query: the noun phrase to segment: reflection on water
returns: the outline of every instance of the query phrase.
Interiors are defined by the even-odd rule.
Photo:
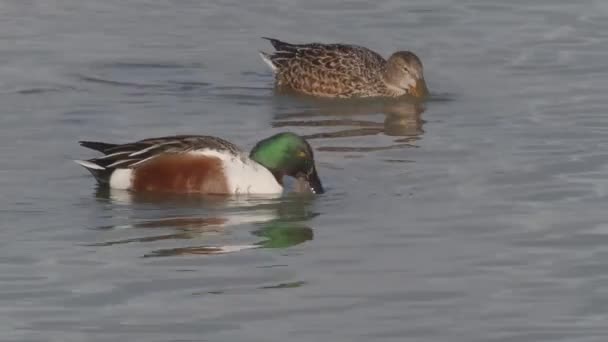
[[[384,128],[384,134],[390,136],[413,137],[418,137],[424,133],[422,127],[424,123],[421,116],[425,109],[424,104],[413,104],[405,102],[396,102],[394,103],[385,105],[382,111],[385,115]]]
[[[321,151],[348,152],[366,152],[399,148],[415,147],[415,143],[424,132],[422,128],[424,121],[420,116],[425,110],[424,104],[400,99],[366,100],[368,99],[344,100],[312,99],[298,97],[311,107],[295,112],[285,112],[275,115],[275,119],[272,123],[273,127],[352,127],[336,131],[312,133],[304,136],[308,139],[360,137],[382,134],[395,137],[403,137],[394,144],[386,146],[347,147],[323,146],[317,148]],[[351,119],[355,116],[369,116],[375,114],[384,114],[384,122],[363,119]]]
[[[253,244],[212,246],[206,245],[177,248],[156,250],[143,256],[145,257],[160,257],[184,255],[199,255],[222,254],[257,248],[285,248],[297,245],[313,239],[313,230],[307,225],[282,222],[280,220],[270,223],[251,233],[264,239]]]
[[[296,281],[294,282],[282,283],[274,285],[264,286],[260,288],[263,289],[275,289],[294,288],[301,287],[301,286],[306,284],[306,282],[302,281]]]
[[[142,236],[106,241],[88,245],[100,247],[138,243],[147,243],[165,240],[207,240],[206,244],[155,250],[144,255],[144,257],[161,257],[183,255],[205,255],[222,254],[257,248],[287,248],[313,239],[313,230],[306,223],[317,215],[311,208],[314,197],[307,194],[292,194],[280,199],[273,198],[217,196],[176,196],[172,198],[157,196],[136,196],[130,193],[129,203],[152,205],[162,204],[162,208],[185,209],[194,209],[207,211],[207,215],[177,216],[166,214],[161,210],[153,212],[164,217],[141,220],[137,222],[119,226],[99,227],[104,230],[123,229],[131,229],[140,232]],[[243,225],[253,226],[251,234],[262,239],[251,243],[237,244],[215,244],[210,241],[214,237],[231,234],[231,229]],[[117,202],[115,192],[100,188],[97,193],[97,198],[107,200],[117,204],[124,204],[124,198],[120,196]],[[162,234],[149,235],[151,230],[162,229]],[[166,229],[173,231],[167,234]]]
[[[204,234],[220,233],[223,226],[229,221],[225,218],[217,217],[175,217],[171,218],[163,218],[155,220],[144,221],[125,226],[121,226],[121,228],[171,228],[180,231],[175,233],[132,238],[91,244],[88,246],[108,246],[120,244],[125,244],[135,242],[150,242],[162,240],[179,239],[191,239]],[[117,227],[103,227],[104,230],[118,228]]]

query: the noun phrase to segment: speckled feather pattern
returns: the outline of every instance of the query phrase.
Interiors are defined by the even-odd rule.
[[[387,86],[382,77],[387,65],[387,61],[377,53],[364,47],[354,45],[313,43],[307,44],[290,44],[271,38],[267,38],[276,50],[273,54],[264,54],[276,67],[275,73],[277,89],[292,90],[306,94],[317,96],[332,97],[355,97],[398,96],[404,93]]]

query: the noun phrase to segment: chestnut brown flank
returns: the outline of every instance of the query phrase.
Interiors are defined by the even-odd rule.
[[[183,193],[224,194],[229,194],[228,183],[223,171],[221,159],[212,157],[196,156],[185,154],[176,154],[157,157],[134,170],[132,190],[137,191]]]

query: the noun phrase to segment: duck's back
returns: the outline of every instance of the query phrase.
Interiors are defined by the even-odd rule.
[[[100,184],[108,186],[113,189],[130,190],[138,192],[181,193],[225,194],[276,194],[282,192],[282,187],[277,181],[272,173],[261,165],[247,157],[237,146],[223,139],[211,136],[182,135],[147,139],[125,144],[114,144],[101,142],[83,141],[79,143],[83,146],[102,152],[104,156],[77,162],[91,172]]]
[[[283,89],[293,90],[307,94],[318,96],[345,97],[362,96],[360,97],[381,95],[386,87],[380,75],[385,67],[386,61],[383,57],[371,50],[361,46],[341,44],[323,44],[319,43],[301,44],[291,44],[279,41],[275,39],[269,39],[276,50],[273,54],[263,56],[269,60],[275,68],[277,87]]]

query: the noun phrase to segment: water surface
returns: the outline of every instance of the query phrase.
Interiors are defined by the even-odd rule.
[[[608,97],[608,5],[603,1],[395,1],[117,1],[12,1],[0,3],[0,189],[0,330],[3,341],[425,341],[434,342],[607,341],[608,233],[606,206],[608,195]],[[168,134],[210,134],[227,138],[248,150],[260,139],[287,129],[309,137],[327,193],[316,198],[291,196],[281,199],[140,199],[96,189],[90,174],[70,160],[93,156],[76,143],[82,139],[120,142]],[[397,49],[410,49],[422,57],[432,98],[422,105],[383,102],[343,104],[274,96],[271,74],[256,52],[271,47],[259,36],[273,36],[295,42],[348,42],[365,45],[387,56]]]

